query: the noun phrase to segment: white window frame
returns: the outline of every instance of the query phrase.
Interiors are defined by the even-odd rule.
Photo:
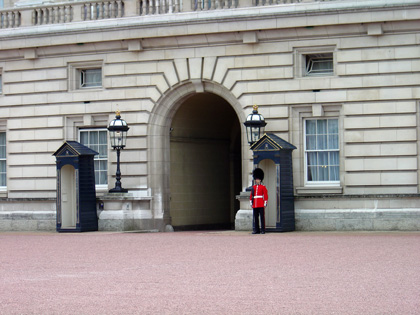
[[[333,53],[321,53],[317,54],[308,54],[304,55],[305,61],[305,69],[304,76],[306,77],[311,76],[309,77],[318,76],[330,76],[334,74],[334,62]],[[328,61],[328,64],[331,63],[331,67],[327,69],[319,70],[313,68],[317,64],[327,63],[325,62]]]
[[[320,47],[303,47],[295,48],[294,55],[294,76],[297,78],[322,78],[328,76],[336,76],[336,59],[335,46],[322,46]],[[311,68],[308,64],[309,61],[322,62],[322,59],[327,59],[332,58],[332,69],[324,72],[317,71],[313,71],[313,63]]]
[[[93,68],[89,69],[80,69],[79,72],[79,77],[80,83],[79,81],[79,86],[81,89],[90,88],[95,88],[102,87],[102,68]],[[98,77],[100,77],[100,81],[94,81],[90,84],[89,76]]]
[[[318,117],[316,118],[308,118],[303,120],[303,125],[304,123],[303,130],[304,130],[303,135],[304,159],[304,186],[340,186],[340,142],[339,119],[336,117]],[[318,149],[314,150],[307,150],[307,139],[306,122],[310,120],[318,121],[321,120],[337,120],[337,149],[328,149],[322,150]],[[338,174],[339,180],[317,181],[308,181],[308,152],[338,152]],[[332,164],[328,161],[328,165],[325,167],[328,167]],[[328,137],[328,130],[327,135]]]
[[[93,89],[104,89],[103,66],[103,61],[87,61],[89,62],[71,63],[68,64],[69,80],[69,91],[90,91]],[[100,70],[100,82],[94,85],[86,85],[86,79],[87,72],[92,70]]]
[[[105,170],[97,170],[95,167],[95,184],[96,190],[106,190],[108,189],[109,169],[109,148],[108,133],[107,128],[80,128],[78,131],[79,138],[79,142],[82,143],[81,140],[81,133],[84,132],[97,132],[102,131],[106,132],[106,151],[107,155],[105,159],[99,155],[95,155],[94,158],[94,162],[97,161],[105,161],[106,169],[106,184],[96,184],[96,171],[100,172]],[[85,146],[87,146],[91,148],[96,151],[99,151],[94,148],[92,148],[89,144]],[[89,135],[88,134],[88,139],[90,139]]]

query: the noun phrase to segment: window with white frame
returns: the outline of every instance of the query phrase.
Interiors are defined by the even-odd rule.
[[[305,182],[308,184],[338,184],[340,179],[339,164],[339,140],[338,119],[307,119],[305,122],[305,139],[304,143],[305,151]]]
[[[5,187],[7,186],[6,161],[6,133],[4,132],[0,132],[0,187]]]
[[[99,153],[99,155],[94,156],[95,182],[98,187],[103,186],[107,186],[108,164],[108,150],[107,133],[107,129],[103,128],[99,129],[82,129],[79,131],[80,143],[86,146]]]
[[[92,69],[80,69],[79,72],[79,76],[80,81],[79,86],[81,88],[86,88],[101,87],[102,85],[102,69],[100,68],[96,68]]]
[[[85,61],[87,62],[70,63],[68,64],[69,70],[69,90],[86,90],[98,88],[103,88],[103,61]]]
[[[321,46],[319,47],[301,47],[295,48],[294,53],[294,76],[298,78],[314,77],[333,76],[335,73],[336,62],[335,59],[335,54],[336,46]]]
[[[318,53],[316,54],[310,54],[304,55],[305,61],[305,69],[304,76],[317,76],[330,75],[334,74],[333,53]]]

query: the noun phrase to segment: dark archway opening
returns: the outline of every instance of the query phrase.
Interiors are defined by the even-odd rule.
[[[234,197],[240,193],[242,187],[241,178],[241,127],[237,115],[229,103],[219,96],[208,93],[200,93],[192,96],[186,100],[177,111],[172,121],[170,135],[170,213],[172,225],[175,230],[197,230],[228,229],[234,228],[234,221],[236,213],[239,209],[239,203]]]

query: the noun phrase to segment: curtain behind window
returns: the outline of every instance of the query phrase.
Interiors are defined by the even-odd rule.
[[[305,147],[307,162],[307,181],[311,182],[320,181],[339,181],[339,158],[338,119],[323,119],[321,120],[306,120],[306,136]]]

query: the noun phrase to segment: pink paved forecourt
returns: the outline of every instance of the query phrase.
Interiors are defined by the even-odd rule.
[[[268,233],[264,235],[252,235],[248,232],[222,231],[199,231],[195,232],[149,233],[95,232],[90,233],[6,232],[0,233],[0,314],[371,314],[420,314],[420,232],[312,232]]]

